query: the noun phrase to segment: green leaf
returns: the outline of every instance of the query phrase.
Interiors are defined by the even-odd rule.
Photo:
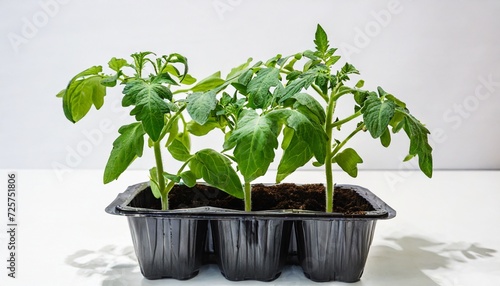
[[[237,82],[238,83],[245,86],[246,87],[252,79],[253,75],[254,75],[254,71],[251,69],[249,69],[245,71],[238,77]],[[245,93],[241,93],[245,95],[247,94]]]
[[[340,61],[341,56],[331,56],[325,63],[325,65],[330,66],[334,65],[339,59]],[[330,50],[332,50],[331,48]],[[336,50],[335,48],[334,50]]]
[[[388,126],[382,134],[380,138],[381,143],[384,147],[388,147],[390,145],[391,141],[391,136]]]
[[[406,104],[402,101],[395,97],[394,95],[390,94],[389,94],[379,86],[377,88],[379,95],[379,97],[384,97],[388,100],[392,101],[398,106],[404,109],[406,108]]]
[[[363,115],[363,119],[365,123],[368,130],[373,138],[377,138],[381,136],[385,130],[392,118],[394,114],[395,110],[395,106],[394,102],[384,100],[375,96],[371,94],[366,100],[364,106],[362,110]]]
[[[325,55],[328,49],[329,45],[327,35],[323,28],[318,24],[317,27],[315,34],[315,38],[314,42],[316,45],[316,49],[323,55]]]
[[[193,172],[189,170],[188,171],[182,172],[180,175],[181,178],[185,185],[192,188],[193,187],[197,184],[196,183],[197,178]]]
[[[190,89],[194,92],[203,92],[208,91],[217,87],[225,83],[225,80],[221,78],[221,74],[220,71],[217,72],[204,79],[200,81],[193,87]]]
[[[104,102],[104,97],[106,94],[106,90],[105,86],[101,85],[102,77],[92,77],[87,80],[87,87],[81,90],[84,92],[90,92],[92,95],[92,101],[97,110],[98,110],[103,106]]]
[[[111,76],[107,76],[102,79],[101,82],[102,85],[108,87],[112,87],[116,86],[117,82],[117,81],[122,74],[122,71],[118,71],[115,75]]]
[[[92,97],[90,94],[81,92],[82,86],[86,76],[99,76],[99,73],[103,71],[101,66],[94,66],[79,73],[72,78],[68,84],[62,96],[63,102],[63,110],[65,115],[67,119],[74,123],[78,121],[85,116],[85,115],[90,109],[93,103],[92,101]]]
[[[316,167],[320,167],[324,165],[324,162],[323,164],[315,161],[311,164]]]
[[[294,130],[291,128],[285,127],[283,130],[283,138],[282,142],[281,147],[283,150],[286,150],[294,137]]]
[[[345,75],[352,74],[359,74],[359,72],[352,64],[346,63],[341,69],[341,73]]]
[[[162,192],[166,191],[166,189],[162,190],[161,191],[159,187],[158,178],[157,167],[154,167],[150,169],[150,186],[154,196],[158,199],[162,196]],[[163,177],[165,181],[166,182],[173,181],[179,184],[181,180],[181,176],[175,175],[165,172],[163,172]]]
[[[141,80],[137,80],[127,83],[123,91],[125,95],[122,101],[122,105],[125,106],[135,105],[135,107],[130,114],[135,116],[136,120],[141,121],[144,129],[148,135],[154,142],[158,141],[165,123],[165,114],[169,112],[170,110],[164,99],[171,100],[172,94],[168,88],[158,83],[148,83]]]
[[[145,133],[141,123],[138,122],[123,126],[119,130],[120,135],[113,143],[113,148],[105,168],[104,175],[104,183],[108,183],[118,178],[137,157],[141,157],[143,153],[144,141],[144,135]]]
[[[236,67],[231,69],[230,73],[227,75],[226,79],[229,80],[235,77],[237,77],[245,71],[249,66],[249,65],[253,59],[252,58],[248,58],[248,60],[244,63],[239,66]]]
[[[63,98],[64,95],[66,91],[66,89],[64,89],[60,91],[56,96],[58,98]]]
[[[415,155],[412,155],[408,154],[403,160],[403,162],[405,162],[409,161],[415,157]]]
[[[358,88],[362,88],[363,87],[365,82],[363,81],[365,80],[360,80],[356,83],[355,87]]]
[[[174,159],[184,162],[190,159],[191,157],[190,151],[191,145],[190,138],[188,133],[179,133],[167,148],[170,153]]]
[[[121,68],[128,65],[127,61],[125,59],[119,58],[118,59],[114,57],[108,62],[108,66],[113,70],[117,72],[118,72],[122,69]]]
[[[157,169],[158,168],[154,167],[150,169],[150,187],[154,197],[158,199],[161,198],[161,192],[159,188],[159,185],[157,181],[158,176],[157,175]]]
[[[233,103],[235,102],[235,98],[229,95],[227,92],[223,92],[223,93],[220,99],[219,103],[224,107],[231,103]]]
[[[353,93],[355,101],[358,105],[363,106],[366,99],[370,93],[368,91],[358,90],[353,90]]]
[[[197,81],[196,78],[195,78],[189,74],[187,74],[181,79],[180,83],[187,85],[189,85],[193,84]]]
[[[158,84],[178,85],[178,83],[167,73],[162,73],[156,76],[152,77],[151,78],[151,83]],[[170,94],[170,100],[172,96]]]
[[[321,165],[325,162],[327,137],[321,125],[317,122],[309,120],[305,115],[298,111],[282,109],[270,112],[268,116],[274,120],[282,122],[289,128],[293,129],[293,136],[291,140],[287,137],[291,135],[287,133],[285,139],[291,141],[284,145],[284,152],[278,167],[277,182],[281,181],[287,176],[306,163],[314,156]]]
[[[313,120],[320,124],[324,124],[326,120],[326,115],[325,111],[322,106],[315,98],[308,94],[304,93],[297,93],[290,98],[296,99],[294,105],[293,103],[293,108],[296,109]]]
[[[428,177],[432,177],[433,166],[432,155],[432,148],[428,142],[428,134],[430,134],[429,130],[418,120],[407,112],[403,122],[403,128],[408,137],[410,141],[409,155],[418,155],[419,159],[419,166],[423,173]]]
[[[397,108],[396,106],[395,113],[389,124],[392,128],[392,132],[395,133],[399,132],[403,126],[403,121],[407,113],[405,109]]]
[[[131,56],[134,60],[134,65],[131,67],[135,67],[134,68],[139,75],[142,70],[143,70],[146,63],[149,60],[147,56],[154,53],[148,51],[144,52],[141,52],[132,54]]]
[[[311,59],[311,61],[319,63],[321,62],[321,60],[316,53],[310,50],[307,50],[303,52],[303,56],[307,58]],[[308,67],[307,69],[304,70],[308,70]]]
[[[178,118],[177,116],[172,119],[171,117],[168,123],[169,124],[170,124],[169,128],[166,130],[165,130],[169,135],[169,136],[166,141],[165,146],[168,147],[176,137],[178,135],[179,131],[179,124],[178,126],[179,116]]]
[[[265,108],[270,104],[271,96],[270,88],[276,86],[280,83],[279,76],[279,69],[272,67],[269,68],[261,69],[256,75],[248,84],[247,89],[249,106],[252,108]]]
[[[173,181],[177,183],[180,183],[181,179],[182,178],[178,175],[171,174],[167,172],[163,172],[163,177],[164,177],[166,182],[171,181]]]
[[[231,161],[223,155],[211,149],[204,149],[195,153],[194,157],[189,164],[191,171],[194,173],[195,177],[201,177],[207,183],[237,198],[242,199],[244,198],[242,184],[235,170],[231,166]]]
[[[281,159],[278,167],[277,172],[276,182],[279,183],[298,168],[306,164],[313,157],[313,153],[310,148],[308,143],[302,140],[297,136],[293,136],[290,141],[285,147],[283,155]]]
[[[347,173],[352,177],[357,177],[358,169],[356,164],[363,163],[362,159],[355,150],[351,148],[348,148],[337,154],[334,159],[335,159],[336,163]]]
[[[100,67],[93,67],[79,74],[81,76],[75,76],[66,89],[63,95],[63,109],[66,117],[73,123],[77,122],[85,116],[94,104],[97,110],[103,105],[106,92],[106,87],[100,84],[103,78],[99,73],[101,69]],[[86,77],[79,78],[83,76]]]
[[[206,124],[201,125],[195,121],[194,120],[187,123],[187,130],[192,134],[196,136],[202,136],[207,134],[211,131],[216,128],[221,128],[221,126],[217,118],[211,117],[204,123]]]
[[[391,94],[388,94],[384,97],[387,99],[392,101],[397,105],[402,108],[406,108],[406,103],[405,103],[397,98]]]
[[[282,60],[282,56],[281,54],[277,54],[277,55],[266,61],[265,64],[266,67],[274,67]]]
[[[196,82],[196,79],[190,75],[188,74],[184,75],[184,77],[182,77],[182,76],[174,65],[168,64],[163,68],[162,73],[168,73],[182,80],[179,82],[186,85],[190,85]]]
[[[72,78],[71,82],[76,80],[79,78],[94,75],[99,75],[102,71],[102,66],[93,66],[79,73]]]
[[[303,73],[300,71],[294,70],[287,74],[286,79],[288,81],[292,81],[300,77]]]
[[[294,129],[294,136],[306,143],[314,156],[320,163],[324,163],[326,152],[327,135],[323,129],[322,125],[317,122],[309,120],[307,116],[296,110],[281,109],[269,112],[267,116],[274,121],[281,121],[288,127]]]
[[[163,56],[163,58],[165,58],[167,62],[174,63],[180,63],[183,65],[184,69],[181,79],[183,79],[188,73],[188,62],[187,58],[180,54],[176,53],[173,53],[168,56]]]
[[[328,94],[328,83],[330,82],[330,78],[326,75],[318,74],[316,78],[315,79],[315,84],[319,87],[323,94]]]
[[[275,150],[278,146],[278,125],[268,116],[259,116],[255,110],[244,110],[241,115],[237,123],[237,128],[231,134],[224,144],[224,148],[228,150],[234,148],[234,155],[240,171],[244,177],[246,182],[250,182],[266,173],[270,163],[274,160]]]
[[[204,93],[198,92],[188,95],[187,100],[187,106],[186,108],[191,118],[201,125],[206,123],[212,111],[216,108],[217,104],[216,95],[216,90],[211,90]]]
[[[283,93],[279,98],[279,102],[282,103],[297,93],[299,93],[302,89],[307,88],[315,81],[317,73],[313,70],[310,71],[305,73],[304,73],[298,78],[289,82],[286,86]]]

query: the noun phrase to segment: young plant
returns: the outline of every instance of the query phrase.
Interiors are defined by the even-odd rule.
[[[333,67],[340,59],[335,48],[330,48],[327,36],[322,27],[318,24],[314,42],[317,48],[313,51],[308,50],[286,57],[278,55],[264,63],[259,62],[249,68],[250,61],[232,70],[225,80],[217,79],[222,85],[196,96],[197,103],[205,107],[202,112],[188,105],[188,110],[195,121],[191,126],[205,133],[216,127],[229,130],[226,134],[224,145],[226,151],[233,150],[233,160],[238,163],[238,168],[244,179],[245,210],[251,210],[251,182],[266,173],[275,156],[275,150],[279,146],[278,135],[283,134],[281,147],[284,151],[278,167],[276,181],[280,182],[287,176],[308,162],[314,157],[317,161],[312,164],[318,167],[324,165],[326,181],[326,212],[333,212],[334,196],[333,163],[337,165],[351,176],[356,177],[358,170],[357,165],[363,162],[360,156],[354,149],[344,147],[358,133],[368,131],[373,138],[378,139],[384,147],[389,147],[391,140],[391,134],[404,130],[410,140],[409,154],[405,160],[418,156],[419,166],[425,175],[432,177],[432,150],[427,137],[429,132],[425,126],[409,112],[404,102],[378,87],[376,91],[362,90],[364,81],[360,80],[353,86],[349,86],[350,76],[360,74],[352,64],[346,63],[337,71]],[[354,99],[353,114],[340,119],[335,116],[336,107],[340,100],[348,96]],[[355,120],[359,120],[345,138],[339,138],[335,131],[348,127]],[[216,96],[230,85],[236,90],[231,95],[224,91],[217,101]],[[300,69],[295,68],[298,62],[302,64]],[[315,96],[308,94],[311,90],[315,92]],[[322,100],[322,105],[317,99]]]
[[[150,187],[155,197],[160,198],[163,210],[169,209],[168,194],[175,184],[182,182],[191,187],[195,185],[197,179],[202,179],[207,183],[236,197],[243,198],[242,184],[236,172],[231,166],[231,161],[225,156],[211,149],[203,149],[191,155],[190,138],[183,112],[188,104],[185,97],[176,98],[178,93],[185,96],[187,92],[200,92],[212,88],[214,83],[207,79],[195,84],[196,79],[189,75],[187,59],[178,53],[153,58],[154,54],[150,52],[139,52],[131,55],[133,61],[130,63],[123,59],[112,58],[108,64],[113,73],[109,74],[102,73],[102,66],[94,66],[74,76],[65,89],[57,95],[62,98],[64,114],[71,122],[75,123],[84,117],[93,105],[97,110],[103,106],[107,88],[116,86],[118,81],[124,85],[122,103],[123,108],[133,107],[130,114],[136,118],[135,122],[121,127],[118,131],[120,135],[113,143],[113,148],[105,168],[103,180],[105,184],[117,179],[130,165],[135,159],[142,156],[146,137],[148,146],[153,149],[156,166],[150,169]],[[165,146],[174,159],[184,162],[180,169],[173,173],[166,172],[163,163],[162,150]],[[153,72],[145,77],[146,71]],[[131,70],[133,75],[126,75]]]
[[[432,177],[432,149],[428,142],[428,129],[409,112],[405,103],[380,87],[375,91],[362,90],[365,81],[360,80],[353,86],[348,85],[351,75],[358,75],[359,71],[352,64],[346,63],[338,70],[334,70],[334,66],[339,60],[341,56],[335,55],[336,49],[330,48],[327,35],[319,24],[315,33],[315,50],[301,53],[302,58],[307,60],[299,70],[294,67],[295,60],[290,61],[285,67],[287,82],[284,92],[280,97],[280,104],[288,105],[287,101],[299,90],[314,91],[318,97],[324,101],[326,116],[323,127],[327,135],[326,147],[323,160],[313,163],[316,167],[325,164],[326,187],[326,212],[333,212],[334,201],[333,164],[337,164],[340,168],[351,176],[356,178],[358,171],[357,165],[364,161],[354,149],[344,147],[357,134],[364,131],[368,131],[373,139],[379,139],[384,148],[391,144],[391,134],[404,130],[410,140],[409,154],[405,159],[405,161],[418,156],[419,166],[422,172],[428,177]],[[354,98],[353,114],[340,119],[335,116],[335,110],[340,100],[346,97]],[[348,122],[359,120],[345,138],[337,138],[336,131],[348,126]],[[294,59],[301,59],[300,55]]]
[[[310,96],[304,93],[286,94],[280,77],[284,71],[282,63],[287,62],[279,55],[265,63],[259,62],[249,68],[250,61],[232,70],[225,80],[221,80],[221,85],[209,91],[188,97],[188,111],[194,120],[191,124],[191,130],[198,130],[199,136],[217,127],[226,132],[224,147],[225,151],[233,150],[231,158],[237,163],[239,171],[244,179],[244,203],[246,212],[251,210],[251,183],[259,177],[264,175],[275,158],[275,151],[279,145],[280,134],[284,135],[281,144],[284,151],[279,163],[277,180],[280,181],[307,162],[314,156],[318,162],[324,163],[327,138],[322,126],[326,116],[320,105]],[[231,85],[234,89],[231,95],[224,90]],[[280,104],[287,94],[289,105]],[[221,92],[221,95],[217,101],[217,95]]]

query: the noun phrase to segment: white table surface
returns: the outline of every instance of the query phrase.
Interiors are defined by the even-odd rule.
[[[135,257],[126,218],[105,213],[104,208],[129,185],[147,180],[147,171],[131,171],[126,173],[117,181],[107,185],[101,183],[101,171],[71,171],[60,177],[52,170],[18,170],[18,235],[17,239],[18,255],[16,279],[7,277],[6,263],[7,255],[6,178],[8,172],[17,170],[0,170],[1,177],[0,209],[0,285],[92,285],[115,286],[154,285],[349,285],[341,282],[313,283],[305,277],[298,266],[287,266],[279,279],[269,283],[251,281],[229,282],[221,276],[216,265],[204,266],[197,277],[187,281],[180,281],[169,279],[150,281],[141,276]],[[432,180],[428,179],[418,172],[410,171],[361,171],[357,179],[352,179],[341,173],[337,173],[337,182],[358,184],[370,189],[398,212],[395,219],[378,222],[365,270],[360,282],[349,284],[358,286],[381,285],[425,285],[500,285],[500,171],[436,171]],[[298,172],[286,181],[302,182],[322,182],[322,173],[313,171]],[[271,174],[266,178],[261,178],[261,182],[272,182]]]

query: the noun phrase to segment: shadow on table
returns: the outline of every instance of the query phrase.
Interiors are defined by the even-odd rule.
[[[69,256],[65,259],[65,263],[78,269],[78,274],[84,277],[89,277],[96,275],[102,277],[102,286],[124,286],[137,285],[141,282],[130,284],[137,281],[137,277],[141,277],[141,276],[134,250],[132,246],[121,248],[112,245],[108,245],[98,250],[80,250]]]
[[[453,285],[453,281],[442,281],[438,283],[425,274],[425,271],[452,267],[454,263],[466,263],[478,259],[492,257],[498,251],[491,249],[485,248],[476,243],[445,243],[415,236],[405,236],[398,238],[386,238],[384,244],[372,246],[366,267],[366,272],[361,281],[349,285],[373,285],[373,281],[377,281],[377,285],[424,285],[428,286]],[[85,277],[100,276],[102,280],[101,286],[132,286],[141,285],[145,286],[164,285],[165,280],[148,280],[142,277],[137,262],[133,247],[119,248],[111,244],[96,251],[88,250],[80,250],[66,258],[65,263],[78,269],[78,274]],[[271,285],[291,284],[295,285],[316,284],[303,276],[298,265],[285,268],[280,278],[274,281]],[[225,281],[220,274],[216,265],[204,265],[198,276],[189,281],[196,285],[206,285],[207,280]],[[249,281],[244,285],[265,285],[266,283],[257,282],[253,283]],[[176,284],[177,280],[170,280],[167,284],[172,285]],[[218,276],[216,280],[212,275]]]
[[[372,247],[368,260],[367,269],[371,278],[381,282],[386,281],[380,285],[393,285],[391,282],[405,282],[405,285],[453,285],[453,281],[439,281],[439,284],[428,276],[424,271],[451,268],[456,263],[464,263],[483,258],[493,257],[497,251],[493,249],[485,248],[476,243],[454,242],[456,243],[445,243],[428,239],[420,236],[404,236],[399,238],[384,238],[388,245],[377,245]],[[362,285],[363,278],[359,285]]]

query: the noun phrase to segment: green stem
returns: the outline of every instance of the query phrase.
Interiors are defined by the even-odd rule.
[[[325,212],[333,212],[333,203],[334,189],[332,163],[332,153],[333,131],[333,115],[335,108],[336,103],[335,98],[332,94],[328,100],[325,131],[328,137],[326,146],[325,165],[326,187],[325,193],[326,197],[326,203]]]
[[[153,143],[155,159],[156,163],[157,173],[157,180],[160,192],[162,196],[161,199],[162,206],[162,210],[168,210],[169,206],[168,205],[168,192],[166,191],[165,180],[163,173],[164,172],[161,152],[161,148],[160,141],[158,141]]]
[[[171,181],[166,185],[164,193],[163,191],[162,194],[162,210],[168,210],[169,208],[169,204],[168,195],[170,191],[173,187],[175,185],[175,181]]]
[[[327,156],[325,162],[326,187],[326,207],[325,211],[330,213],[333,212],[333,199],[334,191],[332,167],[332,156],[328,153],[331,152],[330,150],[329,152],[327,152]]]
[[[252,210],[251,193],[251,186],[250,182],[245,182],[244,185],[244,197],[245,211],[249,212],[250,211]]]
[[[176,123],[175,119],[180,116],[184,124],[184,126],[186,126],[183,118],[182,113],[185,109],[187,105],[183,104],[176,113],[167,120],[167,124],[163,127],[162,132],[158,140],[159,141],[161,141],[167,133],[167,132],[172,126],[172,124]]]
[[[316,92],[327,102],[329,101],[328,97],[324,94],[318,86],[314,84],[311,85]]]
[[[161,200],[162,210],[168,210],[169,208],[168,197],[168,193],[162,193]]]
[[[339,144],[337,145],[331,153],[331,155],[332,157],[336,155],[340,150],[353,136],[364,128],[365,124],[363,124],[365,123],[361,124],[352,132]]]
[[[332,162],[333,158],[337,153],[353,136],[364,128],[364,124],[359,125],[352,133],[332,150],[330,149],[331,144],[331,140],[329,139],[329,145],[327,145],[327,151],[325,163],[326,176],[327,180],[326,195],[326,212],[333,212],[334,198],[333,200],[334,194],[334,189],[332,171],[333,171],[332,166]]]
[[[337,121],[333,123],[332,122],[332,127],[334,128],[350,121],[356,118],[362,114],[361,111],[357,111],[357,112],[348,117],[345,118],[341,120]]]
[[[194,156],[194,155],[192,156],[184,162],[180,169],[178,170],[177,174],[179,175],[183,172],[184,168],[188,165],[190,161]]]
[[[186,109],[187,105],[188,104],[183,104],[183,105],[179,107],[179,109],[172,117],[167,124],[167,129],[169,129],[174,121],[175,118],[181,116],[181,120],[185,123],[184,119],[182,115],[182,112]]]

